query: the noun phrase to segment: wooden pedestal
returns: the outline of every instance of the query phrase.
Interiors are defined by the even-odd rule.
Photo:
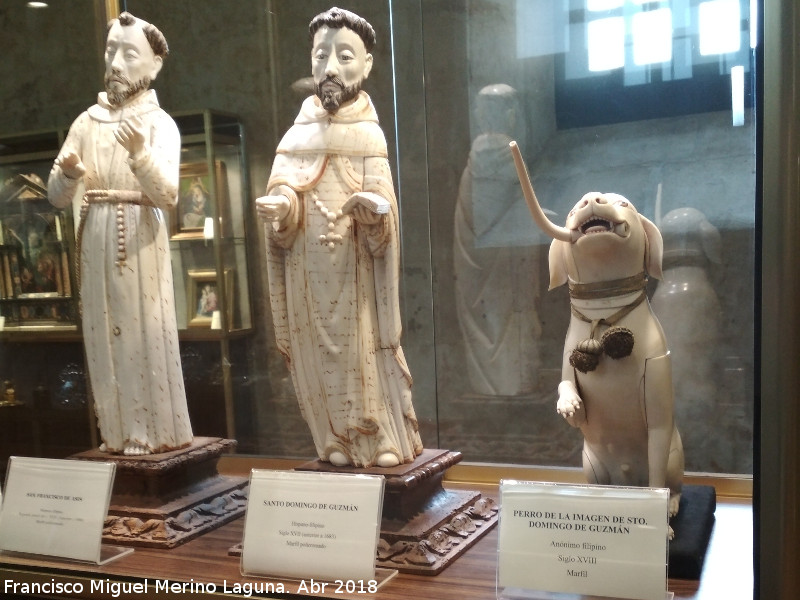
[[[377,563],[381,567],[396,569],[402,572],[429,575],[438,574],[493,527],[497,521],[497,504],[476,491],[446,490],[441,486],[445,470],[463,460],[460,452],[427,448],[414,462],[391,468],[367,468],[337,467],[317,459],[295,469],[304,471],[377,474],[385,477],[384,500]]]
[[[223,476],[217,472],[217,463],[220,455],[234,449],[237,441],[221,438],[196,437],[188,447],[165,453],[140,456],[123,456],[92,450],[73,455],[75,459],[116,463],[116,473],[110,506],[103,533],[104,540],[118,545],[172,548],[220,526],[244,514],[247,500],[246,488],[249,482],[246,478]]]

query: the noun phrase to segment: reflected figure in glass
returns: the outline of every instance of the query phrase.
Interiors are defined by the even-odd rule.
[[[511,157],[509,146],[512,132],[520,128],[521,114],[517,91],[507,84],[494,84],[482,88],[477,97],[477,118],[481,132],[473,141],[467,165],[461,177],[454,221],[454,262],[457,314],[464,341],[469,381],[473,392],[490,396],[516,396],[531,392],[535,385],[539,369],[539,345],[541,330],[538,311],[539,233],[530,221]]]
[[[304,101],[299,114],[277,149],[265,196],[257,199],[257,212],[265,222],[270,298],[277,344],[288,365],[304,419],[309,426],[319,458],[336,466],[389,467],[412,461],[423,451],[411,394],[411,376],[400,344],[401,322],[399,307],[399,221],[385,138],[369,96],[360,87],[372,69],[375,32],[368,22],[349,11],[333,8],[313,18],[309,27],[313,42],[311,57],[315,94]]]
[[[91,385],[104,451],[129,455],[157,453],[188,446],[193,438],[186,401],[179,349],[167,228],[162,211],[176,205],[180,154],[180,136],[174,121],[160,108],[154,91],[148,86],[160,71],[169,48],[159,29],[125,12],[109,24],[105,57],[105,91],[98,94],[98,102],[75,120],[51,171],[48,183],[49,199],[58,209],[70,206],[80,187],[84,191],[77,237],[84,340]]]
[[[664,242],[663,278],[653,294],[652,305],[664,329],[670,333],[670,352],[674,373],[676,419],[682,424],[681,433],[685,445],[687,469],[695,471],[716,471],[729,469],[733,466],[723,463],[732,455],[724,446],[726,436],[708,436],[707,424],[727,417],[719,412],[717,399],[722,371],[722,358],[718,350],[721,346],[722,309],[719,298],[708,274],[722,263],[720,234],[701,211],[691,207],[684,207],[668,212],[659,223]]]

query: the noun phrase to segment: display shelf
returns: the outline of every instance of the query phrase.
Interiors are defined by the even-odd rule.
[[[35,326],[9,327],[0,332],[0,342],[41,343],[77,342],[82,340],[82,336],[77,325],[67,325],[63,326]]]
[[[190,595],[194,598],[218,598],[244,595],[231,593],[237,584],[279,584],[281,580],[244,577],[239,573],[239,559],[228,555],[228,549],[241,541],[244,519],[239,519],[182,546],[169,551],[138,549],[131,555],[102,567],[90,567],[42,559],[1,556],[0,566],[4,579],[13,582],[75,582],[83,584],[84,592],[72,597],[85,598],[109,597],[109,593],[90,592],[92,584],[131,583],[147,582],[147,592],[120,594],[120,598],[161,598],[171,595],[170,591],[156,590],[156,582],[196,584]],[[700,581],[669,579],[668,586],[676,598],[698,600],[742,600],[752,598],[753,573],[750,549],[752,542],[752,508],[748,498],[720,496],[716,512],[716,523]],[[313,594],[298,590],[298,581],[284,581],[285,597],[354,598],[374,597],[380,600],[397,600],[411,598],[435,598],[439,600],[487,600],[495,598],[497,529],[494,529],[442,573],[434,577],[400,573],[374,594],[349,594],[331,585],[326,586],[325,593]],[[447,481],[445,487],[456,490],[467,485],[474,489],[476,484]],[[497,485],[480,485],[480,492],[497,496]],[[234,457],[226,459],[225,465],[248,465],[247,461]],[[252,597],[282,597],[276,594],[253,592]],[[197,584],[215,584],[216,590],[201,589]]]
[[[245,339],[251,332],[251,330],[237,330],[229,331],[224,334],[218,330],[206,329],[186,329],[179,331],[179,337],[181,341],[220,341],[224,337],[230,340],[238,340]]]

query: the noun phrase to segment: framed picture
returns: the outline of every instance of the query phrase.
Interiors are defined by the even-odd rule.
[[[182,164],[180,168],[178,200],[177,207],[170,212],[170,234],[173,239],[203,239],[205,220],[214,217],[214,202],[223,207],[227,205],[227,176],[225,164],[221,161],[215,161],[215,167],[216,191],[212,185],[212,178],[206,162],[199,162]]]
[[[220,290],[216,272],[213,268],[206,270],[188,270],[188,323],[188,327],[211,328],[215,312],[220,312]],[[234,268],[227,268],[224,272],[224,290],[226,298],[227,327],[231,328],[233,324],[234,288]]]

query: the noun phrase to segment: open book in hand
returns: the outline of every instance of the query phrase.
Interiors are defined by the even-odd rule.
[[[387,214],[390,209],[390,203],[383,197],[371,192],[359,192],[352,195],[345,203],[342,207],[343,214],[350,214],[357,205],[361,205],[368,209],[375,214]]]

